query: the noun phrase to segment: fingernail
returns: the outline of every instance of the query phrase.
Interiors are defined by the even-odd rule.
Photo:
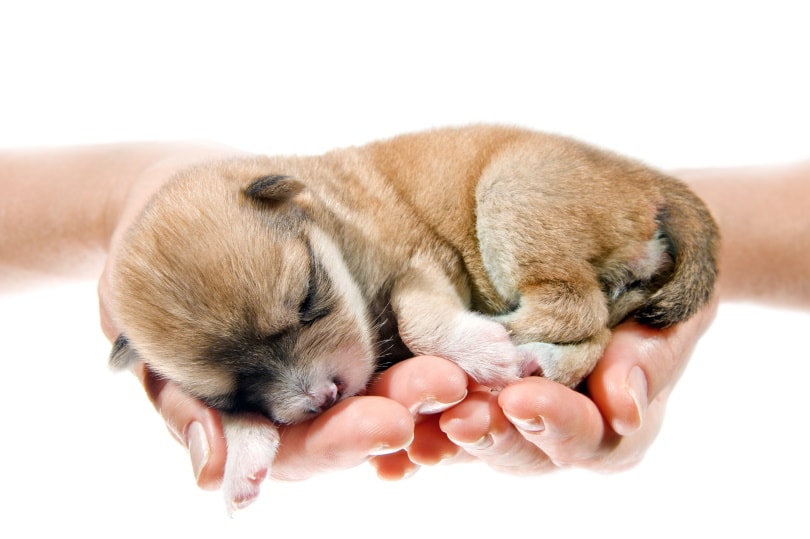
[[[419,404],[415,414],[433,414],[442,412],[462,402],[467,396],[466,389],[464,395],[459,399],[451,403],[440,402],[431,398],[427,398]]]
[[[195,480],[199,480],[200,475],[208,460],[210,452],[210,448],[204,428],[199,422],[193,422],[188,426],[187,437],[188,448],[192,464]]]
[[[615,421],[614,430],[621,435],[628,435],[633,433],[640,429],[643,423],[645,413],[648,406],[648,400],[647,393],[648,389],[646,376],[643,370],[639,366],[635,366],[631,370],[628,376],[626,384],[626,390],[635,404],[636,412],[636,417],[632,422]]]
[[[521,430],[528,432],[537,433],[545,430],[545,424],[543,418],[538,416],[538,417],[528,419],[518,418],[506,414],[507,419],[515,426]]]
[[[404,449],[410,445],[413,441],[414,438],[412,434],[411,437],[405,444],[397,446],[393,446],[386,444],[381,444],[375,449],[369,452],[369,456],[378,456],[390,454],[395,453]]]
[[[465,442],[457,440],[448,435],[448,439],[456,445],[464,449],[479,451],[487,449],[494,445],[494,437],[489,433],[487,433],[476,441],[470,442]]]

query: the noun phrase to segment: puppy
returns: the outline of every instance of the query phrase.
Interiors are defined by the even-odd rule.
[[[630,316],[653,327],[665,327],[688,318],[711,297],[716,274],[717,229],[705,205],[680,182],[633,161],[563,137],[500,126],[475,126],[418,133],[313,157],[254,157],[214,163],[181,172],[153,198],[116,253],[114,314],[124,333],[114,347],[110,363],[120,369],[138,357],[160,374],[222,412],[229,452],[223,487],[228,507],[238,508],[252,501],[270,468],[279,442],[277,430],[255,419],[257,413],[280,425],[308,420],[340,400],[363,391],[374,372],[413,354],[430,354],[452,360],[479,382],[497,388],[534,372],[574,388],[594,368],[611,335],[610,328]]]

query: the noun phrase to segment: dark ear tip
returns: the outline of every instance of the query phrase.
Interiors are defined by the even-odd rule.
[[[260,177],[254,180],[244,191],[247,196],[256,199],[281,202],[290,199],[303,189],[303,184],[295,178],[285,175],[269,175]]]
[[[128,340],[124,335],[120,335],[114,343],[109,358],[109,364],[112,369],[117,370],[122,370],[127,368],[133,363],[138,360],[138,356],[134,349],[130,345]]]

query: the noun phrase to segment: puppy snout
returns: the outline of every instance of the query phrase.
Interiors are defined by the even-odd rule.
[[[337,388],[335,384],[331,384],[329,387],[324,390],[318,398],[319,403],[316,408],[321,412],[322,412],[329,408],[337,401],[338,397],[338,393]]]
[[[339,400],[342,395],[344,387],[340,380],[336,379],[329,382],[312,394],[312,410],[319,413],[326,410],[335,404]]]

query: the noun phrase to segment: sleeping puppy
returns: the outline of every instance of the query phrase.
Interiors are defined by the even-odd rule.
[[[438,355],[456,363],[477,381],[497,389],[525,375],[538,374],[574,388],[588,375],[603,352],[615,325],[629,316],[656,328],[686,320],[710,298],[715,280],[716,227],[704,204],[680,182],[635,162],[566,138],[508,127],[475,126],[431,131],[311,157],[242,158],[189,169],[171,180],[153,199],[128,234],[116,255],[114,313],[124,333],[113,349],[111,364],[120,369],[139,357],[155,371],[222,412],[229,452],[223,487],[228,508],[238,508],[253,500],[272,463],[279,442],[277,430],[256,419],[258,413],[280,425],[308,420],[340,400],[363,391],[374,372],[413,354]]]

